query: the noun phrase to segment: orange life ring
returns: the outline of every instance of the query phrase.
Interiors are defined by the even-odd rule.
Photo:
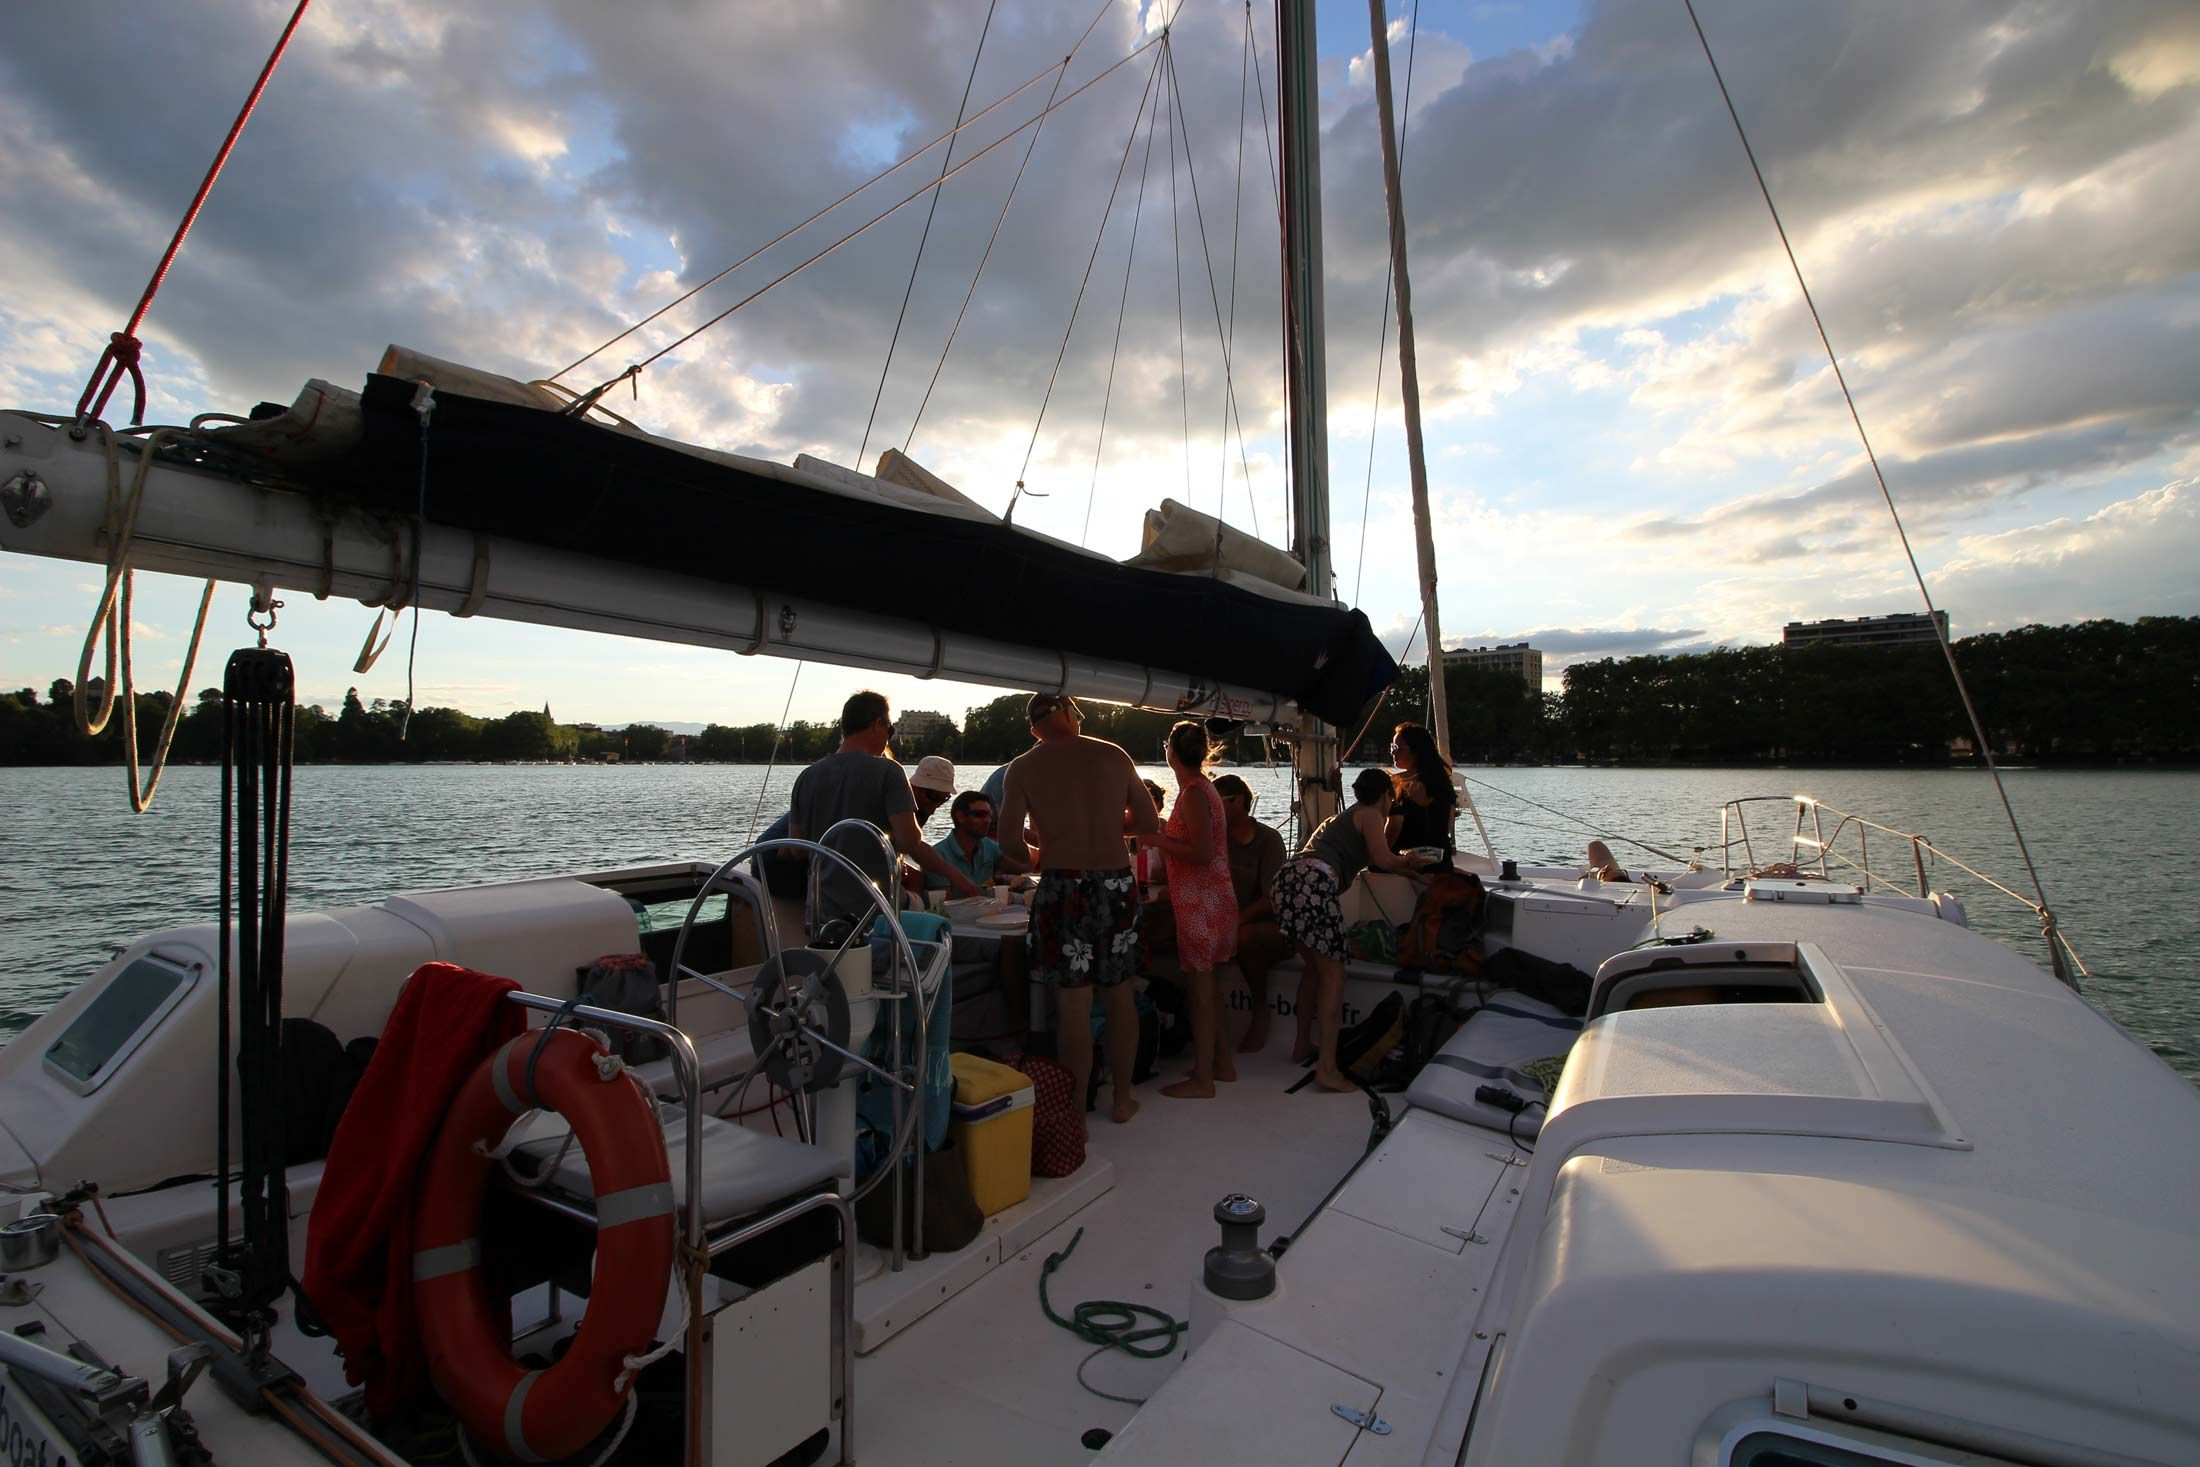
[[[426,1163],[414,1216],[413,1290],[415,1311],[432,1378],[465,1427],[478,1439],[523,1462],[552,1461],[579,1452],[616,1417],[630,1381],[621,1381],[625,1358],[648,1350],[662,1316],[675,1255],[674,1196],[664,1135],[651,1102],[631,1075],[599,1061],[606,1053],[592,1038],[563,1028],[548,1036],[531,1068],[539,1031],[509,1041],[477,1069],[453,1104]],[[547,1370],[529,1371],[512,1359],[502,1308],[493,1307],[481,1271],[480,1215],[493,1160],[487,1154],[521,1113],[538,1106],[564,1115],[589,1163],[598,1220],[597,1254],[589,1302],[568,1352]]]

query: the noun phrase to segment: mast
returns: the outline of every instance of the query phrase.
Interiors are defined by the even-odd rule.
[[[1378,107],[1398,334],[1401,387],[1408,451],[1419,580],[1426,637],[1431,732],[1447,760],[1451,754],[1437,590],[1437,578],[1418,387],[1417,362],[1396,134],[1394,130],[1388,35],[1383,0],[1368,0],[1375,88]]]
[[[1329,512],[1316,22],[1314,0],[1276,0],[1284,296],[1285,356],[1291,462],[1292,553],[1307,569],[1307,590],[1324,598],[1332,594]]]
[[[1285,358],[1291,479],[1292,553],[1307,570],[1306,590],[1325,599],[1333,594],[1329,517],[1316,24],[1314,0],[1275,0],[1282,221]],[[1300,835],[1337,813],[1340,804],[1337,732],[1319,720],[1303,716],[1292,744]]]

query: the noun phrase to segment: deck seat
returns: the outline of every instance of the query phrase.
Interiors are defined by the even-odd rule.
[[[1518,1067],[1569,1050],[1584,1024],[1551,1005],[1510,989],[1493,993],[1415,1077],[1405,1093],[1409,1104],[1463,1122],[1530,1138],[1539,1130],[1545,1111],[1537,1106],[1515,1116],[1501,1108],[1476,1099],[1475,1090],[1486,1085],[1498,1085],[1529,1101],[1548,1101],[1546,1089]]]
[[[707,1115],[702,1119],[702,1204],[706,1226],[749,1216],[779,1203],[802,1197],[850,1174],[848,1158],[806,1143],[773,1136]],[[586,1157],[579,1145],[564,1145],[569,1132],[555,1117],[542,1117],[530,1138],[512,1150],[515,1171],[537,1177],[546,1165],[554,1168],[546,1186],[569,1200],[585,1202],[594,1192]],[[674,1112],[664,1125],[676,1207],[685,1205],[687,1179],[685,1118]]]
[[[706,1094],[724,1087],[745,1076],[752,1064],[753,1052],[746,1029],[730,1029],[694,1039],[699,1068],[701,1091]],[[676,1099],[679,1095],[679,1083],[670,1056],[661,1060],[629,1066],[630,1072],[653,1094],[663,1099]]]

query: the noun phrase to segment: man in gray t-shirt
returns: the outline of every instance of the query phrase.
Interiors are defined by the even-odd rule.
[[[924,840],[915,814],[916,802],[904,769],[885,754],[891,731],[890,711],[882,694],[861,691],[848,699],[842,714],[842,748],[804,769],[794,783],[790,803],[789,835],[818,840],[840,820],[861,819],[889,835],[893,847],[926,870],[942,877],[957,897],[975,895],[976,886]],[[820,872],[818,909],[811,914],[812,931],[833,918],[856,916],[867,926],[873,907],[858,881],[834,862],[825,861]],[[857,864],[893,899],[898,885],[893,868],[883,865],[879,843],[857,833],[845,832],[830,844]]]

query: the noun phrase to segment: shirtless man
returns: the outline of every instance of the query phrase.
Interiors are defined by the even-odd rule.
[[[1008,765],[999,835],[1005,854],[1019,861],[1033,858],[1024,836],[1027,817],[1039,843],[1040,882],[1032,901],[1029,935],[1031,973],[1057,990],[1057,1044],[1080,1101],[1089,1091],[1094,1060],[1090,1024],[1093,989],[1099,989],[1105,1006],[1108,1058],[1114,1086],[1113,1120],[1126,1123],[1140,1107],[1131,1094],[1138,1028],[1131,978],[1139,969],[1137,930],[1139,895],[1128,861],[1124,837],[1153,835],[1160,822],[1129,755],[1111,742],[1080,736],[1081,710],[1067,694],[1039,694],[1030,699],[1028,716],[1037,744]]]

